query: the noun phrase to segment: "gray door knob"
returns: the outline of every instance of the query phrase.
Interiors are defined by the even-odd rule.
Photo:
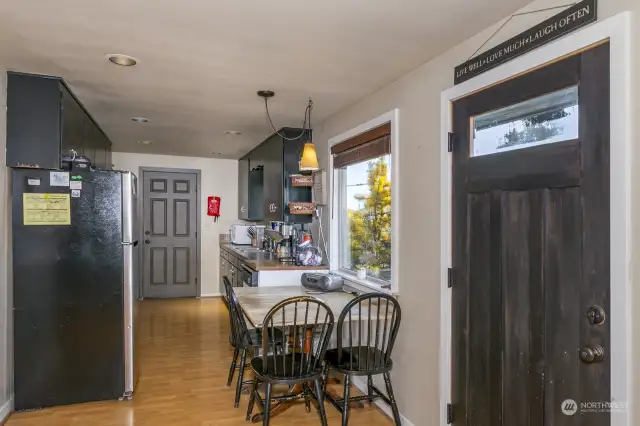
[[[147,244],[150,244],[150,240],[145,240],[146,245]]]
[[[587,347],[583,347],[580,351],[580,358],[584,363],[588,364],[595,363],[603,361],[604,355],[604,350],[601,345],[597,345],[593,348]]]
[[[602,325],[605,321],[606,315],[604,309],[597,305],[593,305],[588,309],[587,314],[588,319],[591,325]]]

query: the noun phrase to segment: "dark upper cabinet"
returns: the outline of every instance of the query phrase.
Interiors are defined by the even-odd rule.
[[[238,217],[243,220],[250,220],[249,191],[249,158],[239,159],[238,170]]]
[[[241,219],[256,221],[278,221],[282,220],[300,223],[311,223],[312,216],[297,215],[291,218],[288,213],[288,201],[311,201],[311,188],[295,188],[291,186],[289,175],[299,173],[299,161],[306,138],[304,137],[294,140],[288,140],[281,137],[278,133],[288,138],[294,138],[300,135],[301,129],[284,128],[271,136],[240,160],[240,167],[244,170],[243,161],[249,161],[249,184],[245,184],[243,177],[239,177],[239,209],[244,204],[243,189],[248,186],[248,203],[250,211],[247,218],[240,214]]]
[[[276,134],[267,140],[263,145],[263,163],[264,167],[263,176],[263,210],[264,214],[263,219],[267,221],[283,220],[283,187],[284,183],[283,168],[283,145],[282,138]]]
[[[9,72],[7,83],[7,167],[35,167],[51,169],[61,169],[61,156],[77,154],[87,156],[96,168],[111,169],[111,143],[108,138],[65,84],[62,79],[55,77],[32,75]]]
[[[264,182],[264,172],[261,166],[252,167],[249,173],[249,220],[256,221],[261,221],[264,217],[263,210]]]

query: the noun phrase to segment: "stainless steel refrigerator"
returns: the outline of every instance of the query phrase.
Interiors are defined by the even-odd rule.
[[[21,410],[107,399],[130,398],[137,380],[135,340],[139,281],[138,267],[137,182],[134,173],[114,171],[55,171],[35,169],[14,169],[12,175],[12,208],[14,339],[14,373],[15,409]]]

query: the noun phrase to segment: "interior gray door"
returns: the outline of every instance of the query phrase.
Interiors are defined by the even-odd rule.
[[[143,245],[143,297],[150,298],[197,297],[197,188],[197,174],[188,173],[145,171],[143,175],[143,224],[144,228]]]

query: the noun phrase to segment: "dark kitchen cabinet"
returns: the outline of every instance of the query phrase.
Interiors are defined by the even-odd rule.
[[[263,157],[262,159],[264,167],[263,174],[263,212],[264,214],[263,219],[266,221],[273,221],[282,220],[283,210],[283,191],[284,187],[283,164],[283,142],[281,137],[276,134],[267,140],[263,145]]]
[[[249,220],[256,221],[261,221],[263,218],[263,209],[264,187],[264,172],[262,166],[258,166],[251,169],[249,173]]]
[[[291,187],[290,175],[299,173],[299,161],[306,137],[290,140],[300,135],[302,129],[284,128],[271,136],[240,160],[240,166],[244,170],[243,161],[249,161],[249,184],[245,184],[243,177],[239,177],[240,195],[239,209],[243,206],[245,188],[248,187],[248,202],[250,209],[248,220],[257,221],[287,221],[299,223],[310,223],[313,218],[309,215],[288,216],[288,201],[301,201],[308,202],[312,201],[310,188]]]
[[[96,168],[111,169],[111,143],[105,134],[70,90],[63,80],[57,77],[33,75],[9,72],[7,78],[7,143],[6,166],[11,167],[34,167],[60,170],[62,155],[83,155],[89,158]]]
[[[242,220],[250,220],[249,190],[249,158],[239,159],[238,170],[238,217]]]

